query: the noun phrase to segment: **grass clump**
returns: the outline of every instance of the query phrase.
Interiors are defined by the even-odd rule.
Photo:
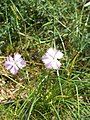
[[[90,51],[90,40],[89,42],[90,35],[89,31],[90,25],[89,21],[90,17],[89,14],[89,10],[90,6],[84,7],[86,1],[80,0],[59,0],[52,1],[48,0],[25,0],[27,1],[21,0],[16,1],[14,0],[4,0],[0,2],[0,62],[0,120],[89,120],[90,118]],[[56,70],[47,70],[43,64],[41,60],[42,55],[46,52],[47,49],[53,46],[53,44],[65,54],[62,60],[62,65],[59,71],[59,76]],[[16,76],[10,74],[3,66],[4,61],[6,56],[18,52],[25,58],[27,64],[25,68],[19,72]]]

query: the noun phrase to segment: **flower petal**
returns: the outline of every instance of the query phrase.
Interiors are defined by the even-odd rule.
[[[90,5],[90,1],[88,2],[84,5],[84,7],[88,7]]]
[[[46,55],[51,56],[53,59],[55,55],[55,53],[56,51],[52,48],[49,48],[46,53]]]
[[[61,64],[57,59],[61,59],[63,57],[63,53],[61,52],[59,51],[61,50],[52,49],[54,48],[49,48],[45,54],[46,55],[42,56],[42,60],[45,65],[46,68],[53,69],[51,68],[58,70],[60,68]]]
[[[5,61],[4,65],[7,70],[9,70],[12,66],[11,62],[9,61]]]
[[[52,64],[52,68],[58,70],[60,68],[61,64],[58,60],[53,60],[51,64]]]
[[[21,69],[26,66],[26,63],[21,57],[16,63],[17,66]]]
[[[61,59],[63,57],[63,53],[58,50],[56,50],[55,57],[57,59]]]
[[[7,61],[13,62],[14,60],[10,55],[8,58],[7,56]]]
[[[19,68],[17,66],[13,66],[10,70],[11,73],[15,75],[16,74],[18,73]]]
[[[20,57],[22,56],[18,53],[14,54],[14,59],[17,66],[21,69],[26,66],[26,62],[23,60],[24,59]]]
[[[61,50],[52,49],[54,48],[49,48],[46,53],[46,55],[53,57],[54,60],[54,58],[57,59],[61,59],[63,57],[63,53],[61,52],[59,51]]]
[[[15,53],[14,56],[14,60],[17,61],[21,58],[21,55],[19,53]]]
[[[45,64],[51,63],[50,62],[54,59],[52,57],[48,55],[44,55],[43,57],[42,55],[42,60],[44,63]]]
[[[8,70],[13,66],[13,62],[14,62],[13,58],[10,56],[8,57],[7,58],[7,59],[4,64],[5,68]]]
[[[45,67],[48,69],[52,69],[52,63],[50,62],[46,64],[45,63]]]
[[[52,57],[53,58],[54,58],[56,51],[55,49],[51,48],[49,48],[46,53],[46,55],[48,55]]]

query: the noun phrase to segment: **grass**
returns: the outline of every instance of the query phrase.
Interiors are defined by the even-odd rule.
[[[17,0],[19,1],[11,0],[4,0],[0,2],[0,62],[0,120],[90,120],[90,32],[90,22],[89,10],[90,6],[84,7],[86,1],[80,0],[48,0]],[[42,55],[46,52],[47,49],[53,46],[61,50],[64,54],[62,61],[62,66],[57,75],[57,71],[53,70],[47,70],[43,64],[41,60]],[[6,71],[3,65],[7,55],[12,54],[16,52],[19,52],[23,56],[27,63],[27,66],[22,70],[15,76]]]

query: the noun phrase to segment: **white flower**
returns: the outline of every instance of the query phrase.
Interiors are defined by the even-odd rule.
[[[45,65],[46,68],[50,69],[54,69],[58,70],[60,68],[61,64],[58,60],[59,58],[60,60],[63,56],[63,53],[59,51],[61,50],[52,49],[54,48],[49,48],[45,54],[46,55],[42,56],[42,60]]]
[[[19,69],[21,69],[26,66],[26,63],[23,59],[19,53],[15,53],[14,56],[15,57],[13,57],[9,55],[9,57],[7,57],[7,59],[4,64],[5,67],[8,71],[9,69],[11,73],[15,75],[16,74],[17,74]]]
[[[90,1],[88,2],[84,5],[84,7],[88,7],[90,5]]]

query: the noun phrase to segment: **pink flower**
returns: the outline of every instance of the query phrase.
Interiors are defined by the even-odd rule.
[[[58,60],[59,58],[60,60],[63,56],[63,53],[59,51],[61,50],[52,49],[54,48],[49,48],[45,54],[46,55],[42,56],[42,60],[45,65],[46,68],[50,69],[54,69],[58,70],[60,68],[61,64]]]
[[[26,66],[26,63],[23,59],[19,53],[15,53],[13,58],[12,56],[7,57],[7,59],[4,64],[5,67],[8,71],[9,69],[11,73],[15,75],[16,74],[17,74],[19,69],[21,69]]]

